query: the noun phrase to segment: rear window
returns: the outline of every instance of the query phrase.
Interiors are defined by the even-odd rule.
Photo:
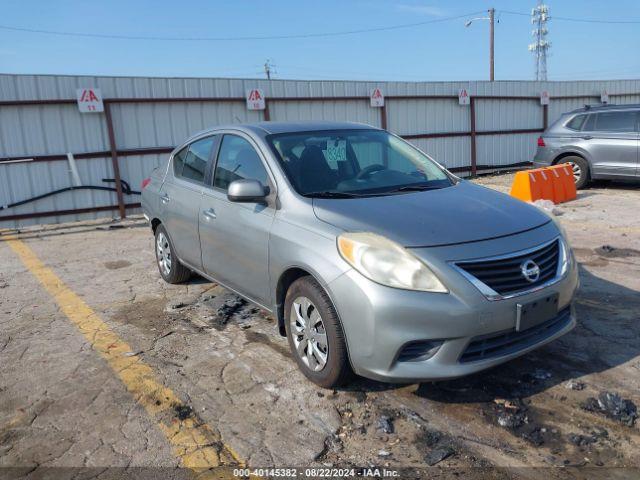
[[[578,131],[581,130],[581,129],[584,124],[587,117],[587,115],[581,114],[583,115],[578,115],[572,118],[565,126],[565,127],[569,129]]]

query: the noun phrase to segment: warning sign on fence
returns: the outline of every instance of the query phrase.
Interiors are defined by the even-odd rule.
[[[549,105],[550,100],[550,96],[548,91],[545,90],[545,91],[540,92],[540,104],[543,105]]]
[[[376,88],[370,91],[370,103],[371,107],[383,107],[384,105],[384,96],[379,88]]]
[[[77,100],[79,111],[82,113],[89,113],[104,112],[104,107],[101,93],[99,88],[82,88],[77,90]]]
[[[247,91],[246,99],[247,109],[250,110],[265,110],[265,99],[263,91],[260,89],[253,89]]]
[[[470,103],[470,98],[466,89],[460,89],[459,92],[458,96],[459,100],[459,105],[469,105]]]

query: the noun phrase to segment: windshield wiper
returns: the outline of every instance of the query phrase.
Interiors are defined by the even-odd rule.
[[[361,195],[350,193],[345,192],[327,191],[323,191],[319,192],[311,192],[304,195],[316,198],[360,198],[366,195]]]
[[[407,186],[400,187],[396,189],[390,190],[384,193],[408,192],[420,191],[433,190],[443,188],[440,186],[414,185],[405,185]]]

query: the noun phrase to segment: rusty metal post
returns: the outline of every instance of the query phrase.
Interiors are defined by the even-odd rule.
[[[387,130],[387,117],[386,104],[386,100],[385,98],[385,102],[383,105],[380,109],[380,121],[381,127],[383,130]]]
[[[270,116],[269,103],[268,98],[265,98],[265,108],[263,112],[264,117],[264,121],[270,121]]]
[[[474,96],[470,96],[470,130],[471,152],[471,175],[475,176],[477,172],[477,161],[476,138],[476,123],[475,104],[475,100]]]
[[[105,99],[104,104],[105,119],[107,126],[108,138],[109,140],[110,154],[112,162],[118,206],[121,220],[122,219],[126,218],[126,209],[124,201],[119,166],[115,136],[111,111],[111,106],[109,101]]]

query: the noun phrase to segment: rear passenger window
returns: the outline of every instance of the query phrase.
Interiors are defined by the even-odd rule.
[[[591,131],[595,130],[595,123],[596,115],[592,114],[588,116],[588,119],[585,124],[583,128],[583,130]]]
[[[186,147],[173,155],[173,163],[174,173],[176,177],[181,177],[184,164],[184,160],[187,153],[188,147]]]
[[[587,115],[578,115],[573,118],[566,124],[566,128],[577,131],[581,130],[582,126],[585,122]]]
[[[174,171],[176,176],[198,182],[204,182],[205,172],[208,161],[214,141],[214,137],[208,137],[192,143],[189,147],[182,150],[174,156]]]
[[[623,112],[604,112],[596,114],[595,127],[595,131],[624,132],[634,132],[636,128],[636,117],[637,115],[635,111],[625,111]]]
[[[255,150],[248,141],[241,137],[234,135],[224,135],[220,148],[214,176],[214,186],[226,191],[230,183],[236,180],[243,179],[254,179],[259,181],[266,186],[268,185],[268,174],[260,158]]]

